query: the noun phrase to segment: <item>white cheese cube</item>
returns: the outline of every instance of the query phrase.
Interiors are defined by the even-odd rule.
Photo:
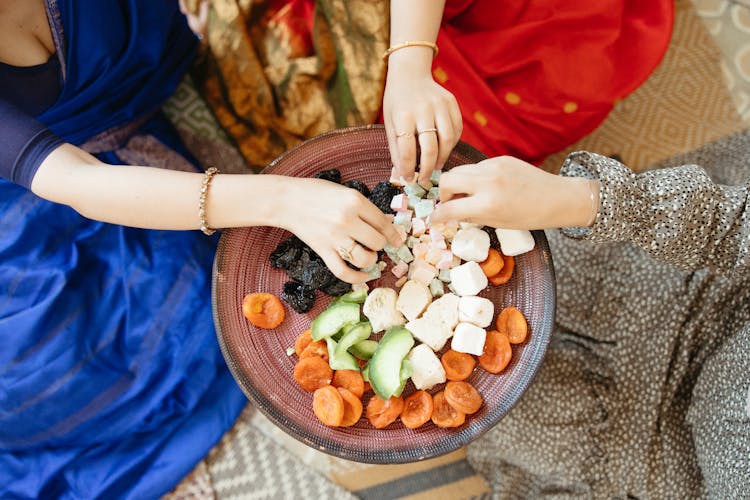
[[[490,246],[490,239],[488,234],[480,228],[470,227],[465,229],[460,229],[453,238],[451,244],[452,253],[464,260],[469,261],[481,262],[487,259]]]
[[[435,351],[441,350],[453,332],[433,318],[427,317],[422,317],[406,323],[405,328],[409,330],[415,338]]]
[[[532,233],[526,230],[499,229],[495,229],[496,234],[500,243],[502,253],[509,256],[516,256],[530,251],[535,247],[535,242]]]
[[[483,297],[475,296],[465,296],[460,298],[458,307],[459,317],[459,321],[471,323],[477,326],[484,328],[488,327],[491,323],[494,316],[494,305],[491,300]]]
[[[417,389],[429,389],[436,385],[446,381],[446,374],[443,366],[433,350],[426,344],[419,344],[411,350],[406,358],[411,362],[412,372],[411,379]]]
[[[454,331],[453,338],[451,344],[451,348],[456,351],[472,354],[479,356],[483,354],[483,352],[486,336],[486,331],[482,328],[470,323],[462,323],[457,325]]]
[[[394,289],[381,287],[373,289],[368,295],[363,306],[363,312],[370,322],[373,332],[377,333],[385,330],[392,326],[402,325],[405,323],[405,319],[396,306],[398,295]]]
[[[438,299],[433,301],[428,307],[423,316],[424,318],[428,318],[433,320],[451,332],[459,322],[458,315],[458,311],[459,297],[452,293],[447,293]]]
[[[470,261],[451,269],[450,273],[451,285],[457,294],[461,296],[476,295],[488,285],[488,279],[477,262]]]
[[[432,301],[432,295],[428,286],[418,281],[410,280],[404,284],[399,293],[396,305],[398,310],[410,321],[418,318]]]

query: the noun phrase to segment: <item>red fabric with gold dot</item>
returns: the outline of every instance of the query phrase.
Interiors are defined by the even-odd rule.
[[[465,123],[462,139],[490,156],[510,154],[535,163],[573,143],[590,132],[603,121],[615,103],[638,87],[658,65],[669,43],[673,20],[673,0],[538,0],[503,2],[491,0],[448,0],[437,42],[440,49],[433,66],[433,77],[457,97]]]

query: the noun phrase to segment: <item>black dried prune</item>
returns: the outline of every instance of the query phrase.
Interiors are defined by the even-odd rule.
[[[351,180],[344,183],[345,186],[356,190],[366,197],[369,197],[371,193],[367,185],[362,182],[358,180]]]
[[[384,213],[389,214],[395,214],[394,210],[389,207],[394,196],[400,194],[401,190],[397,187],[387,181],[383,181],[378,183],[372,191],[368,199]]]
[[[281,242],[271,254],[269,258],[272,265],[276,268],[287,270],[298,260],[305,244],[295,236]]]
[[[327,170],[320,171],[314,175],[316,176],[314,177],[341,184],[341,172],[337,169],[331,169]]]
[[[330,271],[322,260],[310,259],[309,263],[304,268],[300,280],[307,286],[317,289],[323,289],[336,279],[335,275]]]
[[[311,253],[303,249],[300,253],[298,257],[286,270],[287,273],[290,278],[300,281],[304,281],[305,270],[309,267],[311,260]]]
[[[285,301],[298,313],[304,313],[309,311],[314,306],[315,300],[315,293],[314,289],[307,286],[302,283],[295,281],[290,281],[284,284],[281,295],[281,298]]]
[[[338,297],[352,290],[351,284],[334,277],[333,281],[320,290],[330,296]]]

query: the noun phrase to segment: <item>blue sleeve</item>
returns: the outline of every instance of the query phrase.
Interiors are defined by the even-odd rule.
[[[64,142],[48,129],[45,125],[6,101],[0,99],[0,177],[29,188],[38,168],[44,159],[56,148]]]

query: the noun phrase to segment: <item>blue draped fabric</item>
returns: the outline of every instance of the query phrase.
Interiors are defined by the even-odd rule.
[[[235,420],[246,401],[225,366],[216,342],[210,303],[210,273],[216,241],[196,231],[147,231],[88,220],[68,207],[44,201],[22,187],[0,179],[0,399],[0,498],[157,498],[173,487],[210,449]],[[173,91],[193,58],[196,42],[174,0],[48,0],[58,50],[63,50],[64,87],[56,103],[37,118],[68,142],[79,145],[95,135],[154,112]],[[148,122],[148,133],[189,159],[172,129],[155,119]],[[114,152],[104,152],[98,156],[111,164],[121,162]]]

